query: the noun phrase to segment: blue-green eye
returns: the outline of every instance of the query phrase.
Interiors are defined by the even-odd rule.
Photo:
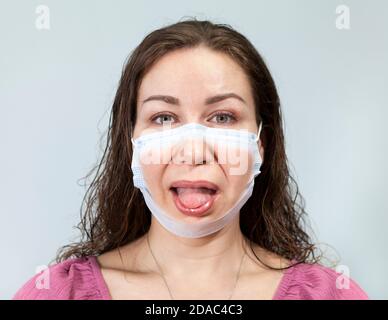
[[[173,116],[169,114],[160,114],[156,116],[151,119],[152,122],[154,122],[158,119],[161,119],[161,123],[159,122],[155,123],[158,124],[163,125],[166,121],[167,123],[169,122],[173,122],[169,119],[173,118]]]
[[[218,112],[212,116],[211,119],[215,118],[217,124],[229,124],[233,123],[237,121],[237,119],[232,113],[228,112]],[[173,121],[176,118],[172,115],[167,113],[162,113],[155,116],[151,119],[151,122],[156,124],[158,125],[162,125],[168,123],[173,123]]]
[[[232,114],[228,112],[221,112],[217,113],[212,117],[218,119],[217,123],[223,124],[228,123],[232,123],[236,121],[237,120],[235,116]]]

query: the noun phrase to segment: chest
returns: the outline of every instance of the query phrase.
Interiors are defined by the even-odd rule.
[[[224,300],[228,298],[233,290],[232,300],[268,300],[272,299],[282,279],[282,271],[272,272],[264,274],[254,274],[241,276],[236,283],[234,278],[224,284],[218,284],[212,283],[211,279],[204,281],[196,281],[193,279],[187,279],[184,281],[167,282],[168,287],[161,276],[156,274],[150,275],[131,273],[125,273],[121,271],[108,269],[104,269],[102,272],[105,283],[113,300],[170,300],[169,288],[175,300],[176,299],[189,300],[208,300],[217,299]]]

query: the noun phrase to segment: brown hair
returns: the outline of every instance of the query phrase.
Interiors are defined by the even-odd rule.
[[[252,241],[265,249],[287,259],[308,263],[319,262],[314,253],[316,248],[304,228],[305,220],[304,199],[299,193],[297,184],[290,174],[287,162],[279,97],[272,77],[261,56],[247,38],[228,25],[196,20],[192,18],[156,30],[147,35],[130,56],[123,70],[110,115],[106,146],[101,161],[84,178],[96,173],[85,194],[81,208],[81,222],[76,226],[81,232],[81,240],[64,246],[58,252],[56,261],[60,262],[73,256],[78,257],[101,254],[129,243],[142,236],[148,231],[151,221],[151,213],[147,207],[141,193],[133,184],[131,166],[132,148],[130,133],[136,119],[136,108],[137,94],[142,79],[148,70],[166,53],[183,48],[192,48],[203,45],[211,49],[228,55],[241,66],[248,76],[254,97],[257,123],[263,122],[261,138],[265,151],[265,158],[261,168],[261,174],[256,177],[252,195],[240,211],[240,228],[245,237],[249,239],[252,251],[261,262],[252,248]]]

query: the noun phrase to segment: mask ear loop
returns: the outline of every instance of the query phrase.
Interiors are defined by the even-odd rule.
[[[257,135],[255,139],[256,143],[257,142],[259,141],[262,127],[262,122],[261,120],[259,127]]]
[[[260,145],[261,145],[260,138],[261,131],[262,129],[262,125],[263,121],[261,121],[259,126],[258,135],[257,133],[256,143],[258,140]],[[261,170],[259,170],[259,175],[261,172]]]
[[[132,122],[130,125],[130,133],[131,141],[134,146],[135,143],[133,137],[133,131]]]

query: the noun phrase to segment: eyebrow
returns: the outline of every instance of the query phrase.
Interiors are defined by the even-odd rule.
[[[234,98],[246,104],[245,100],[241,97],[238,95],[234,93],[227,93],[223,94],[219,94],[211,97],[208,97],[205,101],[205,105],[210,105],[230,98]],[[172,96],[166,95],[153,95],[142,101],[142,104],[146,103],[146,102],[155,100],[160,101],[162,101],[169,104],[180,106],[180,103],[178,98]]]

